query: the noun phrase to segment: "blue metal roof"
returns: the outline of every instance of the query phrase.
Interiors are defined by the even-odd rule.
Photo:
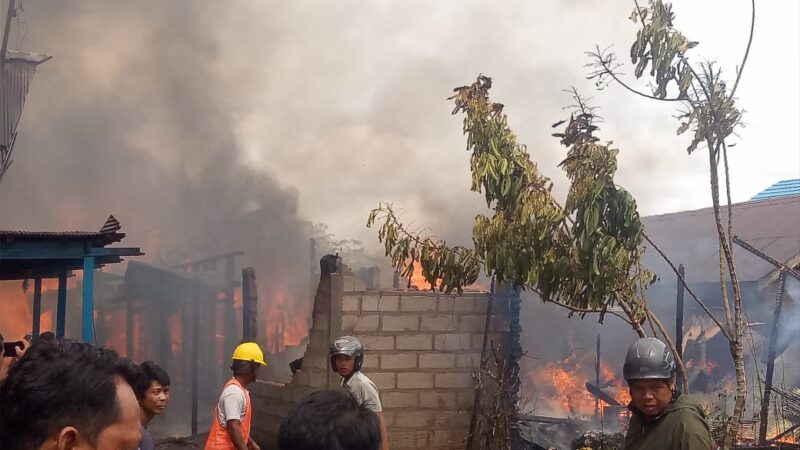
[[[751,200],[758,200],[795,195],[800,195],[800,179],[790,179],[781,181],[769,187],[752,198]]]

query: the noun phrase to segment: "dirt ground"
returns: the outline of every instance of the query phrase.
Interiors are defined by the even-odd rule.
[[[208,434],[205,433],[183,438],[172,438],[157,440],[154,447],[158,450],[186,450],[203,449]]]

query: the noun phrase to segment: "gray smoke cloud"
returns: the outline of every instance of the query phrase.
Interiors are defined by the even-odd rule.
[[[446,99],[453,87],[469,83],[480,73],[494,77],[493,99],[505,104],[512,126],[544,173],[555,181],[557,196],[564,197],[567,183],[557,165],[566,151],[551,136],[550,124],[565,117],[569,96],[560,90],[573,85],[603,108],[602,139],[614,140],[621,149],[617,182],[634,193],[644,214],[707,206],[707,175],[702,154],[685,157],[686,138],[675,136],[674,107],[644,101],[612,88],[597,93],[585,76],[585,51],[612,43],[623,56],[637,28],[626,20],[632,3],[595,0],[550,2],[518,1],[502,6],[477,2],[244,2],[226,3],[207,1],[133,2],[76,0],[68,2],[22,2],[25,11],[11,36],[12,47],[55,55],[35,75],[20,127],[15,162],[0,186],[0,229],[97,229],[108,213],[115,213],[129,234],[125,244],[141,246],[154,259],[161,248],[167,257],[192,257],[171,246],[192,241],[194,253],[210,254],[243,246],[246,225],[232,225],[231,219],[256,210],[264,232],[259,240],[262,268],[304,275],[307,268],[307,236],[320,233],[310,222],[324,222],[338,238],[359,238],[373,255],[380,255],[375,231],[363,228],[367,213],[381,201],[391,201],[406,212],[403,218],[456,244],[469,244],[473,216],[485,208],[481,195],[469,192],[469,165],[459,117],[450,116],[452,106]],[[762,69],[752,63],[739,95],[750,102],[750,127],[742,133],[748,145],[738,145],[732,171],[752,166],[752,176],[735,178],[734,200],[743,200],[793,170],[789,164],[778,167],[762,154],[768,149],[784,160],[796,160],[796,122],[795,91],[784,93],[780,85],[795,85],[791,70],[770,70],[773,60]],[[736,65],[744,43],[739,35],[747,25],[747,10],[711,2],[701,7],[687,0],[673,2],[683,25],[729,67]],[[563,335],[551,346],[553,329],[529,325],[542,317],[534,307],[525,311],[532,355],[560,359],[574,346],[592,346],[597,328],[587,319],[579,327],[549,306],[547,314],[573,333],[572,343]],[[604,343],[609,364],[618,364],[632,333],[617,322]],[[766,31],[754,42],[753,55],[766,54],[790,41]],[[703,20],[705,9],[724,10],[725,16],[711,26]],[[778,107],[790,111],[778,118],[757,120]],[[775,7],[760,17],[790,17]],[[798,30],[798,26],[766,26],[767,30]],[[779,105],[760,103],[760,99],[782,99]],[[733,31],[738,45],[729,45]]]

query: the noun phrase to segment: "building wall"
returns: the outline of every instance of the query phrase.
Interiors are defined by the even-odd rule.
[[[254,436],[262,445],[274,446],[279,425],[294,401],[315,390],[339,387],[339,376],[331,371],[327,354],[330,341],[342,335],[356,335],[367,349],[362,371],[373,380],[380,389],[391,449],[448,449],[463,448],[468,432],[474,396],[473,375],[479,365],[488,293],[465,293],[461,296],[412,291],[386,290],[367,290],[344,266],[342,273],[322,275],[315,301],[309,344],[305,354],[302,367],[289,384],[283,385],[260,380],[251,387],[254,409]]]

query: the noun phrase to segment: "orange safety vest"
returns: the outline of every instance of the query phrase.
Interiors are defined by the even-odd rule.
[[[236,450],[224,424],[219,424],[219,406],[216,405],[212,425],[204,450]],[[245,444],[249,441],[252,413],[251,402],[249,392],[234,378],[232,378],[224,385],[223,390],[234,383],[245,392],[246,402],[246,411],[244,416],[241,421],[241,431]]]

